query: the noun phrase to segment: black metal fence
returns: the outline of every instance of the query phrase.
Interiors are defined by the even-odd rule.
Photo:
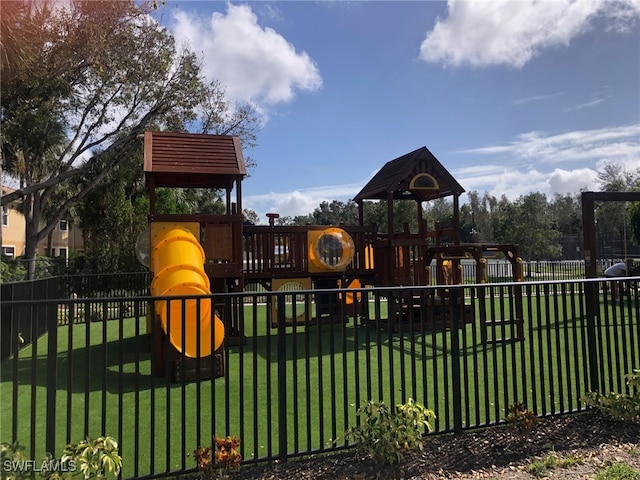
[[[454,432],[502,422],[510,405],[520,402],[542,416],[584,410],[581,398],[587,391],[627,392],[624,375],[640,365],[640,302],[637,279],[509,283],[431,287],[219,294],[196,298],[113,297],[47,300],[3,298],[2,335],[8,332],[14,353],[2,362],[0,374],[0,441],[20,440],[30,458],[41,458],[46,451],[58,456],[67,442],[104,434],[118,438],[124,464],[122,478],[152,478],[195,469],[192,452],[199,445],[210,445],[213,434],[239,436],[245,464],[350,448],[343,431],[357,423],[356,408],[367,400],[381,400],[391,405],[413,399],[435,411],[434,433]],[[216,315],[226,323],[225,347],[206,357],[198,354],[216,343]],[[108,316],[108,305],[132,305]],[[35,321],[25,326],[21,310],[28,311]],[[182,311],[190,311],[199,321],[181,320]],[[30,343],[21,344],[16,332],[29,336]],[[59,322],[59,310],[67,312],[69,322]],[[195,359],[184,354],[196,351]]]
[[[63,288],[64,296],[68,298],[127,297],[148,295],[150,276],[149,272],[135,272],[133,273],[69,275],[61,277],[61,283]]]
[[[32,340],[47,332],[47,318],[55,317],[56,311],[56,302],[47,303],[36,308],[36,301],[61,298],[61,290],[59,276],[31,281],[8,283],[0,284],[0,345],[0,361],[3,361],[15,353],[24,345],[30,344]],[[23,303],[22,308],[16,309],[6,302],[9,300],[16,301]]]

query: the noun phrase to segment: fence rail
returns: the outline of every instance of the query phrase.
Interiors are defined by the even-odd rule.
[[[344,438],[344,430],[357,424],[356,408],[369,398],[392,405],[412,398],[435,411],[434,433],[454,432],[502,422],[510,405],[521,402],[541,416],[584,410],[581,398],[587,391],[628,391],[623,375],[640,366],[640,298],[638,292],[638,278],[584,280],[465,285],[446,288],[426,287],[220,294],[196,298],[144,296],[65,299],[3,299],[2,332],[10,331],[12,355],[2,362],[0,374],[0,441],[20,440],[30,458],[41,458],[47,451],[58,455],[67,442],[104,434],[118,437],[124,462],[123,478],[153,478],[195,469],[192,453],[197,446],[210,444],[212,435],[239,435],[245,463],[276,460],[352,447]],[[199,350],[206,328],[189,333],[190,325],[174,313],[193,307],[202,314],[208,301],[214,306],[205,322],[218,313],[228,325],[224,350],[204,358],[189,358],[175,348],[165,331],[181,340],[193,335]],[[166,306],[164,327],[152,319]],[[122,306],[112,320],[106,322],[111,305]],[[58,322],[61,305],[70,321]],[[21,343],[16,332],[29,335],[29,342]],[[21,325],[26,313],[35,321]]]

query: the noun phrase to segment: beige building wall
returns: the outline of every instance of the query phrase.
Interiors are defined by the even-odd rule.
[[[16,203],[8,206],[2,207],[2,253],[7,256],[18,257],[24,254],[26,239],[26,222],[24,217],[17,207],[20,206]],[[66,220],[61,220],[50,234],[52,252],[48,252],[49,238],[44,239],[38,246],[38,254],[43,255],[68,258],[70,251],[83,252],[84,250],[83,238],[81,230],[76,226],[70,226]],[[3,193],[11,192],[13,190],[3,186]]]
[[[18,210],[4,206],[2,209],[2,253],[7,256],[16,257],[23,255],[25,246],[25,230],[26,224],[24,216]]]

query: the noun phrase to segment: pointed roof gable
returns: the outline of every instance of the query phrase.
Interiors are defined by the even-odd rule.
[[[356,203],[365,200],[379,200],[388,199],[390,194],[393,199],[409,199],[419,201],[431,200],[454,195],[458,196],[466,191],[425,146],[388,162],[384,165],[353,199]],[[426,174],[434,179],[438,184],[433,188],[412,188],[411,182],[420,174]]]

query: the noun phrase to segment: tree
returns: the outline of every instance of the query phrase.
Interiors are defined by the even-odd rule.
[[[509,201],[504,194],[494,206],[492,210],[492,223],[496,242],[504,244],[519,244],[521,239],[520,235],[516,233],[521,230],[521,217],[519,208],[514,203]]]
[[[56,2],[29,1],[4,3],[0,34],[2,71],[1,85],[2,168],[19,182],[19,189],[1,199],[2,206],[22,197],[27,227],[25,257],[34,260],[38,245],[77,202],[83,198],[138,146],[138,137],[151,125],[173,128],[187,125],[198,118],[198,106],[203,108],[217,91],[216,84],[207,84],[201,76],[199,62],[192,52],[177,50],[173,38],[148,17],[149,7],[139,6],[132,1],[72,1],[63,8]],[[50,208],[52,199],[57,196],[60,203],[56,209]]]
[[[639,217],[632,215],[635,207],[629,207],[633,204],[622,205],[618,202],[596,202],[595,207],[596,235],[602,248],[608,248],[614,256],[619,258],[626,255],[626,242],[630,239],[635,239],[635,230]],[[640,169],[633,172],[628,172],[619,164],[606,163],[598,173],[598,181],[603,192],[622,192],[637,189],[640,182]],[[600,251],[600,256],[607,257],[605,251]],[[613,248],[616,244],[622,247],[618,249]]]
[[[472,208],[469,204],[463,204],[460,208],[459,217],[460,215],[460,238],[462,243],[470,243],[474,242],[477,235],[477,231],[475,230],[474,221],[475,214]]]
[[[502,243],[514,243],[519,245],[521,256],[526,260],[541,260],[556,259],[561,257],[561,249],[558,242],[560,234],[555,224],[554,218],[550,215],[546,195],[539,193],[532,193],[518,198],[515,202],[511,203],[503,197],[500,202],[500,214],[497,218],[496,225],[496,240]]]
[[[256,147],[257,133],[262,129],[262,121],[255,105],[251,103],[239,104],[232,106],[225,100],[226,93],[224,88],[217,80],[206,85],[204,100],[196,109],[198,115],[195,121],[190,122],[186,127],[191,131],[196,131],[207,134],[239,136],[244,150]],[[256,162],[249,156],[243,156],[248,170],[255,168]]]
[[[558,230],[563,236],[578,235],[582,234],[582,215],[579,195],[569,194],[563,195],[556,193],[553,199],[549,204],[550,211],[555,221]]]
[[[259,216],[257,212],[252,209],[248,209],[244,208],[242,214],[243,214],[244,222],[253,225],[258,225],[260,220],[259,221]]]
[[[494,242],[491,205],[495,205],[498,201],[486,192],[481,199],[477,191],[468,192],[470,214],[471,218],[470,227],[475,233],[471,236],[471,230],[468,231],[470,241],[481,243]],[[461,228],[463,228],[463,220],[464,204],[461,208]],[[463,239],[465,231],[463,229]]]
[[[629,219],[629,240],[636,245],[640,245],[640,202],[630,203],[627,207],[627,211]]]
[[[351,199],[346,203],[334,200],[330,203],[326,202],[321,202],[320,206],[313,211],[312,215],[314,224],[319,225],[338,225],[342,223],[349,225],[357,225],[358,221],[358,209],[356,204]]]
[[[416,202],[407,200],[393,200],[393,206],[394,220],[393,231],[396,233],[403,232],[405,223],[408,225],[410,232],[415,233],[418,231],[417,208]],[[363,203],[364,225],[376,224],[378,233],[388,233],[388,222],[387,201],[366,201]]]
[[[131,181],[132,174],[130,166],[121,162],[110,174],[108,181],[93,189],[79,205],[79,214],[84,237],[85,254],[84,267],[85,271],[107,273],[139,271],[141,267],[135,254],[136,241],[140,233],[146,228],[149,204],[148,199],[139,185]]]
[[[560,240],[562,251],[563,259],[580,258],[580,247],[582,239],[582,221],[581,202],[579,194],[568,194],[564,195],[556,193],[553,198],[549,203],[549,209],[560,235]]]

